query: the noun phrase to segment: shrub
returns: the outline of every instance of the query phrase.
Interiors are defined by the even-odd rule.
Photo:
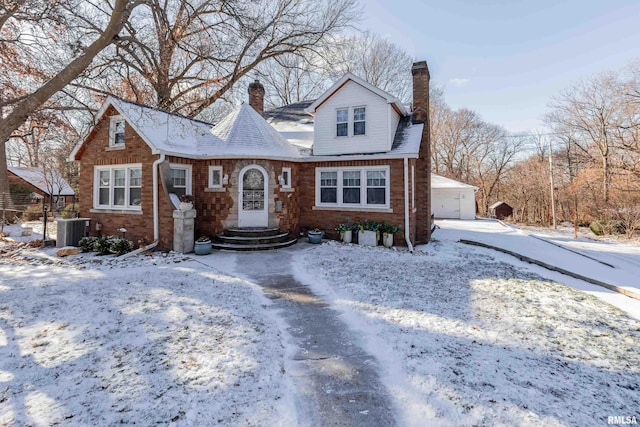
[[[96,250],[96,245],[98,238],[96,237],[90,236],[80,238],[79,245],[83,252],[91,252],[95,250]]]
[[[604,235],[604,227],[601,221],[596,220],[592,222],[591,222],[589,226],[589,228],[595,235],[600,236]]]
[[[123,238],[112,236],[109,240],[110,244],[109,245],[109,251],[119,256],[132,251],[133,250],[133,246],[131,242]]]
[[[61,218],[66,219],[75,218],[77,217],[77,213],[78,212],[73,209],[73,205],[68,205],[62,210],[61,210],[59,214]]]
[[[626,227],[623,221],[617,220],[612,220],[607,223],[607,224],[605,228],[606,233],[609,234],[625,234],[626,232]]]
[[[22,221],[32,221],[37,220],[43,216],[42,204],[29,204],[22,214]]]

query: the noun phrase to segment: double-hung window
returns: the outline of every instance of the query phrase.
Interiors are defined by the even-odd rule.
[[[141,164],[129,164],[127,165],[99,166],[95,167],[94,190],[94,208],[99,209],[124,209],[139,210],[141,205],[142,181]]]
[[[365,107],[358,107],[353,109],[353,135],[365,135],[366,126],[365,115]]]
[[[336,136],[339,137],[344,136],[348,136],[349,120],[349,109],[347,108],[336,109]]]
[[[335,207],[380,208],[390,208],[390,197],[389,166],[368,166],[364,167],[334,168],[316,168],[316,206]]]
[[[173,193],[179,197],[183,195],[191,195],[191,165],[171,164],[170,167],[172,184],[173,186]]]
[[[319,192],[320,194],[320,203],[337,203],[338,171],[321,171],[320,174]]]
[[[113,147],[123,147],[125,142],[125,119],[121,116],[112,116],[110,119],[110,126],[109,145]]]

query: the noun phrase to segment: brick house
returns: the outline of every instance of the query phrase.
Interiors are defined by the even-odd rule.
[[[394,97],[351,74],[346,75],[305,109],[314,117],[313,146],[311,150],[294,145],[262,118],[264,89],[257,80],[249,86],[249,103],[238,107],[215,126],[109,96],[97,114],[97,123],[86,138],[74,148],[69,159],[80,162],[80,216],[91,218],[93,234],[98,223],[102,234],[116,234],[124,226],[132,239],[158,240],[161,247],[172,247],[174,212],[181,194],[192,194],[197,215],[194,222],[195,236],[213,236],[235,227],[275,227],[296,235],[308,228],[323,228],[331,238],[334,228],[347,217],[354,221],[368,219],[401,225],[403,234],[396,235],[394,245],[410,245],[428,241],[430,236],[430,166],[428,113],[429,72],[425,61],[413,64],[413,112]]]
[[[74,202],[75,196],[75,192],[63,177],[55,170],[45,170],[41,168],[29,167],[20,167],[8,166],[8,179],[10,185],[20,185],[30,189],[32,192],[30,199],[30,204],[39,204],[43,203],[51,207],[55,210],[61,210]]]

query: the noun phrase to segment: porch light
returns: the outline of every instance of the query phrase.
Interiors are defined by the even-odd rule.
[[[229,180],[228,174],[226,174],[223,176],[222,183],[223,185],[227,185]]]

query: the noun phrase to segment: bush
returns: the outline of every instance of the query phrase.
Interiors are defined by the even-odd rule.
[[[76,218],[77,216],[77,211],[73,209],[73,205],[66,205],[64,209],[59,212],[60,217],[64,219]]]
[[[98,238],[96,237],[90,236],[80,238],[79,245],[83,252],[91,252],[96,250],[96,245]]]
[[[604,225],[599,221],[597,220],[590,223],[589,228],[595,235],[600,236],[604,235]]]
[[[131,242],[123,238],[112,236],[110,240],[109,251],[119,256],[132,251],[133,250],[133,246]]]
[[[22,221],[32,221],[37,220],[43,216],[42,204],[38,203],[39,204],[29,204],[25,211],[22,214]]]
[[[607,224],[605,228],[605,232],[608,234],[625,234],[626,232],[626,227],[623,221],[617,220],[612,220],[607,223]]]

